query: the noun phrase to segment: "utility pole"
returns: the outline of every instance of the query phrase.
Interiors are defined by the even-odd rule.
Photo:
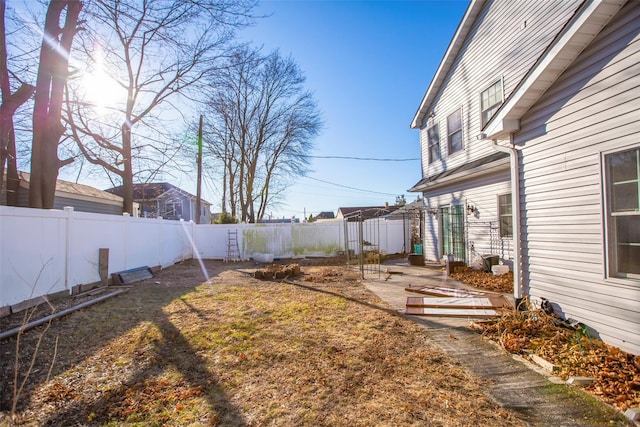
[[[196,220],[196,224],[200,224],[201,218],[201,190],[202,168],[202,145],[203,123],[203,117],[204,116],[200,115],[198,136],[197,143],[198,147],[197,162],[197,187],[196,214],[195,216]]]

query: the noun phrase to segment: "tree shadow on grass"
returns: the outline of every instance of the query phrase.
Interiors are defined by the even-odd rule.
[[[386,307],[368,302],[363,300],[340,293],[317,287],[305,285],[295,281],[291,280],[285,280],[284,282],[289,284],[312,292],[316,292],[341,298],[351,302],[353,302],[363,306],[382,311],[389,314],[396,316],[401,316],[401,314],[396,310],[392,308]]]
[[[88,405],[82,403],[74,404],[62,411],[56,413],[46,421],[45,425],[63,425],[73,422],[83,423],[90,419],[92,423],[101,425],[112,421],[145,422],[175,423],[174,417],[179,418],[178,409],[181,397],[187,400],[194,397],[201,397],[206,401],[207,413],[199,415],[213,425],[220,423],[229,426],[245,426],[246,424],[240,411],[230,403],[219,383],[216,374],[208,369],[206,360],[198,354],[168,317],[161,315],[153,319],[153,323],[160,331],[161,339],[155,341],[153,351],[154,363],[144,365],[118,387],[107,392],[98,399]],[[157,378],[170,369],[178,373],[184,381],[177,383],[181,390],[177,390],[173,382],[164,384]],[[157,414],[149,414],[150,409],[155,410]],[[164,409],[165,413],[159,413]]]
[[[177,413],[176,407],[180,400],[204,402],[205,409],[197,416],[211,424],[222,423],[233,426],[246,426],[241,413],[230,403],[215,374],[208,369],[207,363],[165,313],[164,308],[176,300],[182,300],[201,283],[203,277],[192,274],[193,266],[176,266],[148,281],[136,285],[128,292],[105,302],[76,312],[54,323],[43,339],[36,361],[36,370],[30,375],[28,384],[21,397],[18,412],[32,399],[33,391],[47,382],[48,368],[52,363],[54,352],[58,354],[50,374],[51,381],[60,381],[77,371],[77,378],[65,385],[67,393],[48,393],[44,402],[58,409],[46,418],[38,420],[40,425],[104,424],[110,422],[147,422],[154,417],[162,424],[173,422],[171,408],[162,408],[163,404],[173,405],[173,414]],[[80,389],[91,374],[91,369],[82,369],[81,365],[89,358],[99,353],[114,341],[144,324],[148,325],[142,337],[126,346],[127,352],[133,356],[144,355],[139,362],[134,359],[132,371],[123,376],[124,381],[101,388],[100,384],[87,385],[96,389],[95,396],[87,396]],[[21,358],[25,363],[30,358],[39,334],[37,329],[23,335]],[[15,339],[0,343],[0,355],[15,354]],[[13,372],[12,364],[4,355],[0,366],[2,375]],[[3,410],[10,408],[11,395],[2,397]],[[170,380],[162,379],[168,371],[173,375]],[[114,362],[119,355],[112,355],[114,360],[105,360],[105,364]],[[176,391],[174,382],[178,383],[180,390]],[[194,306],[188,306],[190,311],[197,310]],[[202,320],[203,315],[195,313]],[[95,366],[98,371],[103,368]]]

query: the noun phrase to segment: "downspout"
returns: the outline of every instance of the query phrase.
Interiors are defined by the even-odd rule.
[[[492,143],[495,150],[510,154],[510,171],[511,175],[510,180],[511,184],[512,204],[513,237],[514,243],[514,259],[513,263],[514,285],[513,295],[515,302],[515,307],[519,308],[524,295],[521,276],[521,250],[520,197],[519,170],[518,151],[512,146],[505,146],[499,145],[496,139],[492,139]]]

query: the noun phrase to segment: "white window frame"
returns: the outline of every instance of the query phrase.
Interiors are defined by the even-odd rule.
[[[427,143],[428,163],[430,164],[436,161],[441,159],[440,135],[439,131],[439,127],[437,122],[428,124],[426,129],[427,133]],[[436,142],[432,143],[431,132],[435,127],[437,137]],[[437,159],[434,155],[433,157],[432,148],[437,147]]]
[[[498,208],[497,210],[498,214],[498,218],[499,232],[500,238],[507,239],[513,239],[513,219],[511,222],[511,233],[507,235],[503,229],[503,225],[502,218],[508,216],[512,219],[513,217],[513,200],[512,193],[506,193],[504,194],[499,194],[497,198],[497,202]],[[509,201],[509,204],[511,208],[511,212],[507,213],[503,213],[502,208],[503,204],[500,199],[508,197]]]
[[[460,107],[447,116],[447,151],[448,155],[450,155],[462,151],[464,151],[465,147],[464,139],[463,126],[463,120],[462,107]],[[450,129],[450,117],[457,113],[460,117],[460,127],[456,129]],[[460,133],[460,137],[461,147],[453,152],[452,148],[452,140],[453,136],[458,133]]]
[[[166,200],[165,201],[165,216],[174,216],[180,218],[182,218],[184,209],[183,200],[179,198],[170,198]],[[180,214],[176,216],[176,206],[180,205]],[[169,212],[169,205],[173,206],[172,207],[172,213]]]
[[[504,102],[504,85],[503,78],[499,78],[483,89],[480,93],[480,114],[481,128],[484,128]],[[500,101],[487,106],[488,107],[484,108],[483,101],[483,95],[489,91],[493,88],[499,84],[500,86],[498,93],[500,94]],[[485,112],[492,112],[487,117],[485,121]]]
[[[603,243],[605,260],[605,277],[609,279],[623,280],[626,282],[630,279],[636,283],[640,278],[640,273],[618,272],[618,249],[616,228],[616,221],[618,217],[640,217],[640,206],[635,211],[631,210],[626,210],[618,212],[613,212],[612,199],[613,195],[611,190],[610,182],[609,165],[608,160],[610,156],[628,151],[636,151],[636,167],[640,169],[640,146],[634,146],[622,147],[618,149],[601,153],[601,166],[603,197],[603,207],[604,239]],[[638,203],[640,204],[640,170],[638,170],[638,175],[635,181],[638,182]]]

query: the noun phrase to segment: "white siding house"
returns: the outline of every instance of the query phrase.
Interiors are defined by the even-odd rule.
[[[412,127],[420,129],[423,177],[411,190],[423,193],[428,212],[425,257],[437,259],[449,253],[471,264],[482,254],[497,255],[514,270],[514,297],[548,298],[558,314],[583,322],[607,342],[638,355],[640,351],[640,2],[623,0],[541,1],[478,0],[472,1],[413,120]]]

